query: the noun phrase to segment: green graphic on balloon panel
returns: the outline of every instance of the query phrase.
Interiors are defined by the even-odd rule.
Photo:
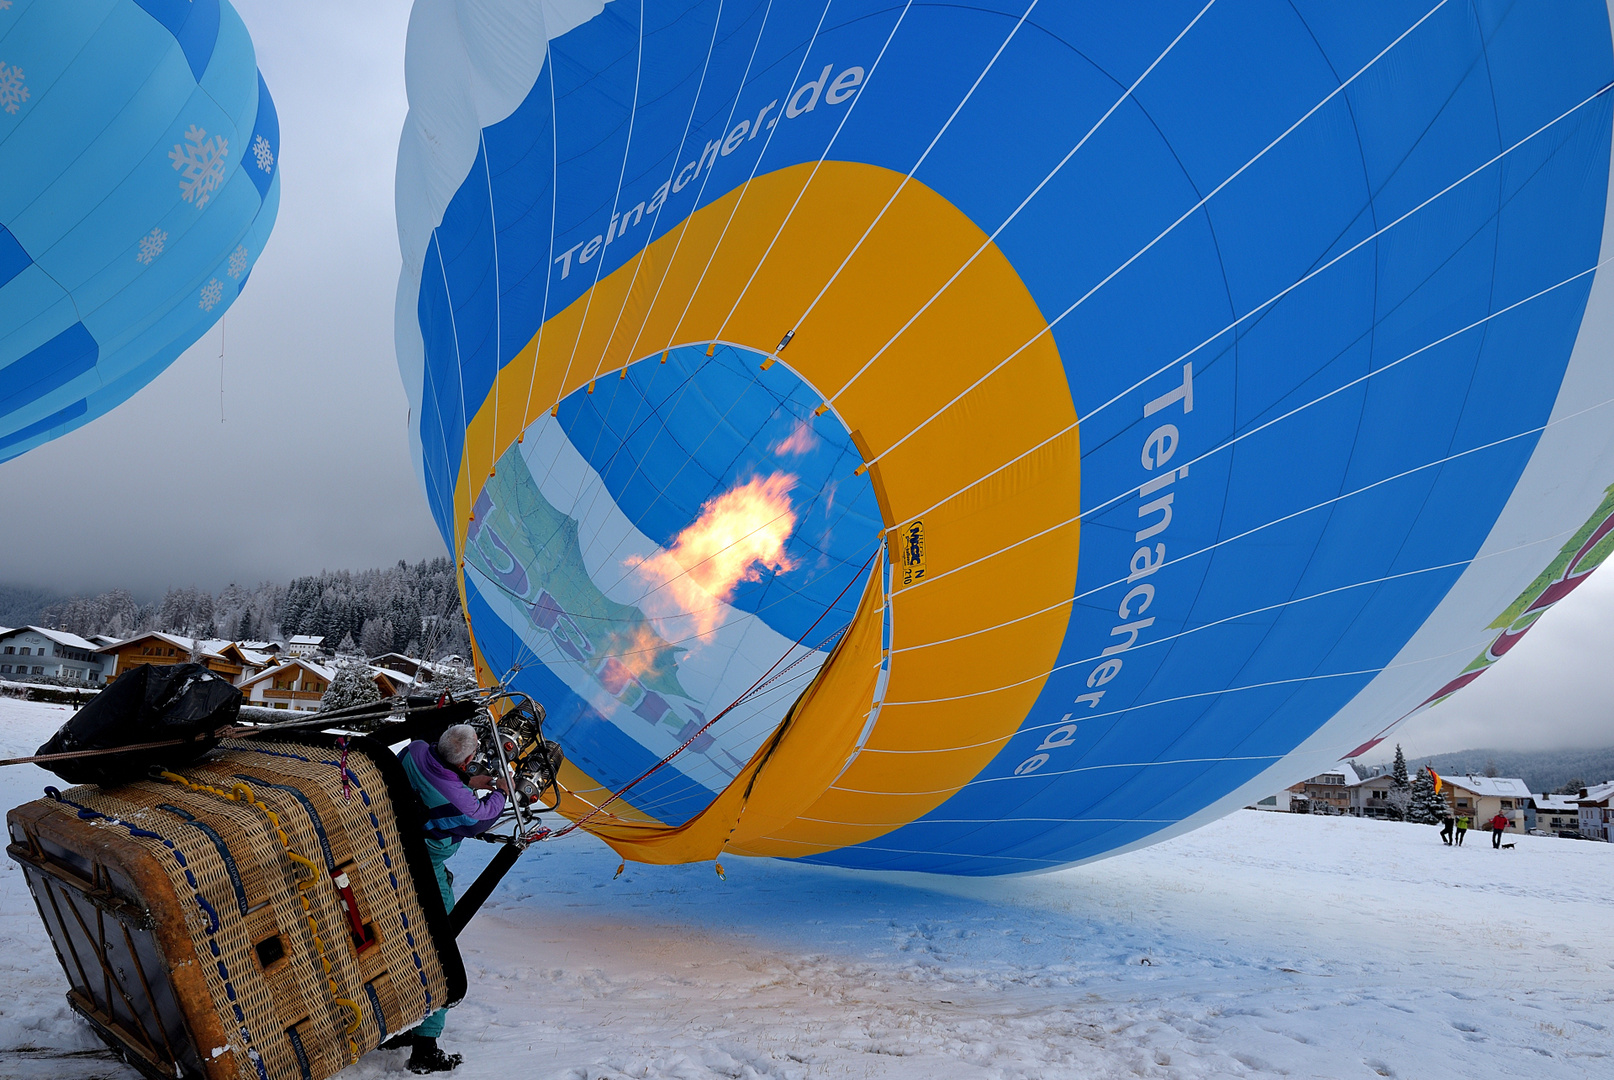
[[[1564,545],[1554,559],[1488,628],[1502,631],[1462,672],[1423,703],[1427,705],[1443,700],[1471,682],[1508,652],[1548,609],[1575,589],[1614,551],[1614,485],[1610,485],[1600,505]]]
[[[504,454],[477,501],[467,538],[466,558],[472,567],[524,609],[528,642],[547,640],[573,670],[584,672],[612,698],[652,722],[680,732],[689,722],[667,699],[692,697],[678,681],[677,654],[685,650],[662,639],[640,608],[610,600],[589,576],[579,543],[579,522],[556,509],[539,491],[517,443]]]

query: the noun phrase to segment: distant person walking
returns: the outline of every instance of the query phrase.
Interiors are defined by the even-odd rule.
[[[1469,816],[1465,814],[1458,817],[1456,822],[1455,841],[1456,846],[1462,846],[1464,837],[1470,825],[1470,820]]]
[[[1500,849],[1503,835],[1510,823],[1508,818],[1499,812],[1488,823],[1493,835],[1493,849]]]
[[[1443,815],[1442,826],[1440,833],[1440,837],[1445,845],[1451,846],[1453,842],[1453,834],[1455,826],[1455,819],[1450,813]]]

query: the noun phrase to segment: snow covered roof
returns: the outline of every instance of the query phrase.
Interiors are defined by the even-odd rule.
[[[264,679],[282,675],[290,668],[301,668],[329,682],[334,676],[334,671],[322,665],[314,663],[302,658],[289,658],[246,679],[239,685],[244,689]]]
[[[70,633],[29,625],[15,630],[0,630],[0,636],[23,631],[29,631],[39,634],[56,643],[63,646],[91,652],[97,652],[102,651],[102,646]]]
[[[1609,781],[1588,788],[1584,797],[1575,796],[1578,805],[1586,805],[1603,802],[1614,798],[1614,781]]]
[[[266,666],[274,660],[273,654],[252,649],[238,643],[237,648],[248,662],[256,666]]]
[[[1465,775],[1442,775],[1442,780],[1455,786],[1459,786],[1480,796],[1492,796],[1506,798],[1527,798],[1532,797],[1527,785],[1522,779]]]
[[[324,636],[301,635],[293,635],[289,640],[290,645],[305,645],[318,646],[322,644],[325,640]]]
[[[373,671],[387,677],[397,683],[409,684],[413,685],[414,679],[409,675],[393,669],[382,667],[373,667]]]
[[[119,643],[120,647],[130,645],[148,639],[156,639],[185,650],[189,652],[194,646],[194,639],[159,631],[147,631],[147,632],[135,635]]]
[[[1344,785],[1348,786],[1358,783],[1360,779],[1354,768],[1342,762],[1335,766],[1300,782],[1304,784],[1319,784],[1326,783],[1321,778],[1329,776],[1342,776]]]
[[[1578,809],[1577,802],[1578,796],[1573,794],[1562,794],[1544,793],[1533,795],[1538,811],[1543,811],[1551,813],[1563,813],[1574,812]]]
[[[1394,782],[1394,776],[1390,773],[1383,773],[1370,776],[1365,776],[1353,781],[1347,780],[1347,786],[1354,787],[1365,786],[1371,784],[1382,786],[1391,786]],[[1409,783],[1415,774],[1408,777]]]

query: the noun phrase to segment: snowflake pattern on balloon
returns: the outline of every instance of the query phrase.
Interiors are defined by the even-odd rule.
[[[273,150],[267,139],[261,135],[257,135],[254,139],[252,150],[259,168],[266,173],[272,172],[274,161],[274,155]]]
[[[211,279],[201,290],[198,306],[203,310],[210,312],[218,303],[222,296],[223,288],[222,283],[215,279]]]
[[[30,95],[30,89],[23,84],[25,76],[19,68],[0,60],[0,107],[8,114],[17,114],[21,104],[27,101]]]
[[[192,125],[185,135],[186,144],[175,144],[169,155],[174,169],[182,172],[180,187],[183,200],[194,203],[199,208],[204,207],[214,193],[224,182],[228,147],[227,140],[219,136],[208,137],[205,129]]]
[[[159,256],[163,253],[168,236],[167,232],[158,227],[154,227],[151,232],[140,238],[136,255],[137,260],[143,264],[148,266]]]
[[[246,270],[248,263],[248,253],[244,246],[239,245],[229,256],[227,271],[232,280],[238,280]]]

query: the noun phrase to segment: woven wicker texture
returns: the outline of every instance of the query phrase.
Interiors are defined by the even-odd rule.
[[[450,991],[413,878],[407,869],[396,816],[381,771],[362,753],[348,756],[346,791],[339,752],[322,745],[234,740],[177,775],[185,781],[144,781],[107,790],[80,786],[62,794],[69,800],[158,835],[150,838],[108,825],[125,842],[144,846],[163,866],[174,888],[171,897],[143,897],[147,905],[176,904],[191,932],[194,953],[226,1029],[242,1033],[234,1058],[243,1080],[322,1080],[443,1004]],[[377,942],[361,951],[354,941],[333,877],[346,872],[362,919]],[[168,957],[171,966],[192,958]]]

